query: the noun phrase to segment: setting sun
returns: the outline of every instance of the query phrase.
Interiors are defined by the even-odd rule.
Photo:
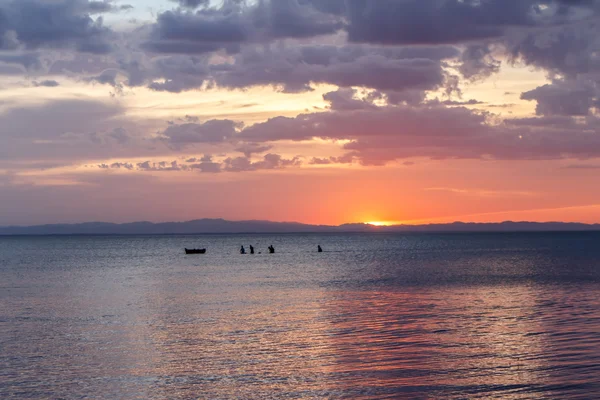
[[[388,226],[397,225],[397,223],[392,221],[373,221],[369,222],[366,222],[366,224],[376,226]]]

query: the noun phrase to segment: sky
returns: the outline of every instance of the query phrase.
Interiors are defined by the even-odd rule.
[[[506,220],[600,222],[600,34],[600,0],[87,0],[0,0],[0,226],[87,222],[180,221],[203,218],[252,219],[327,224],[366,222],[392,223],[495,222]]]

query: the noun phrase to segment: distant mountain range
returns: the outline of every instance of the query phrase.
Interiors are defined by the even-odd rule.
[[[14,226],[0,227],[0,235],[106,235],[113,234],[117,235],[136,234],[208,234],[237,233],[315,233],[370,232],[521,232],[566,231],[600,231],[600,224],[591,224],[552,222],[543,223],[531,222],[469,223],[456,222],[445,224],[411,225],[377,226],[365,224],[347,224],[336,226],[303,224],[299,223],[259,221],[229,221],[221,219],[201,219],[185,222],[171,222],[161,223],[139,222],[119,224],[96,222],[73,224],[62,224],[27,226]]]

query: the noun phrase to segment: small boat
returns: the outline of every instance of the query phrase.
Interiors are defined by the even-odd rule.
[[[204,254],[206,253],[206,249],[189,249],[185,248],[185,253],[188,254]]]

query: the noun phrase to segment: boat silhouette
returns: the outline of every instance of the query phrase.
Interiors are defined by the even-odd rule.
[[[188,254],[204,254],[206,253],[206,249],[189,249],[185,248],[185,253]]]

